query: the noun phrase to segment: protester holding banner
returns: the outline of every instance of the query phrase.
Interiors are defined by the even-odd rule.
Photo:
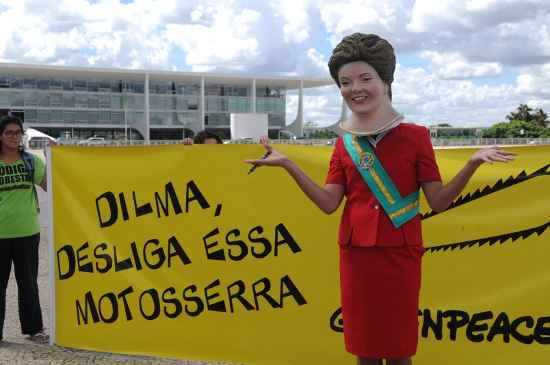
[[[393,81],[396,62],[393,48],[390,43],[376,35],[356,33],[346,37],[335,47],[329,62],[329,70],[352,114],[349,120],[342,122],[340,126],[346,133],[336,142],[324,188],[318,186],[293,162],[263,141],[268,152],[264,159],[246,160],[254,165],[281,166],[288,172],[308,197],[325,213],[330,214],[338,208],[345,194],[346,200],[339,231],[341,295],[346,349],[357,357],[359,365],[382,364],[384,358],[389,365],[412,364],[411,358],[416,352],[418,340],[418,305],[421,270],[421,257],[423,252],[419,208],[419,189],[422,189],[430,207],[436,211],[445,210],[462,190],[477,168],[485,162],[506,162],[513,159],[513,154],[494,147],[480,150],[473,155],[459,173],[443,186],[428,131],[425,127],[409,123],[392,106],[391,85]]]
[[[38,247],[40,240],[40,227],[38,217],[38,201],[35,184],[39,184],[46,191],[46,172],[44,162],[38,157],[23,150],[21,146],[23,131],[23,123],[18,117],[6,116],[0,120],[0,340],[1,342],[6,306],[6,290],[13,262],[18,290],[19,317],[23,334],[29,335],[30,339],[41,342],[46,341],[47,337],[44,333],[37,281],[38,265]]]
[[[194,144],[223,144],[223,140],[217,135],[211,132],[205,130],[201,130],[203,131],[198,132],[193,139],[189,138],[184,138],[183,140],[183,144],[189,145]]]

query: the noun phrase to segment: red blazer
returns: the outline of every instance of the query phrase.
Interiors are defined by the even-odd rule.
[[[346,203],[341,219],[338,243],[343,246],[415,246],[422,246],[421,218],[419,214],[396,230],[381,206],[356,168],[344,145],[342,138],[338,138],[332,156],[326,182],[328,184],[339,184],[345,186]],[[421,182],[441,181],[439,170],[437,166],[433,149],[427,128],[409,123],[401,123],[382,138],[373,149],[381,163],[393,181],[402,196],[406,196],[419,189]]]

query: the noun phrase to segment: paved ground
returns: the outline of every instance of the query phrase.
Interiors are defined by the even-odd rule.
[[[182,361],[149,357],[127,356],[69,349],[34,343],[21,334],[17,306],[17,290],[12,268],[12,274],[7,291],[7,305],[4,329],[4,340],[0,345],[0,365],[48,365],[59,364],[68,365],[91,364],[108,364],[165,365],[223,365],[217,363]],[[40,218],[42,229],[42,238],[40,246],[40,257],[38,282],[40,290],[40,297],[45,325],[47,329],[49,325],[48,284],[47,286],[48,272],[47,227],[47,209],[46,194],[38,187],[41,212]]]

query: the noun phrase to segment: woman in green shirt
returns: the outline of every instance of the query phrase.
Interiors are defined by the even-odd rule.
[[[23,123],[18,117],[6,116],[0,119],[0,341],[2,340],[6,301],[6,290],[13,262],[18,291],[19,316],[23,335],[29,335],[31,340],[44,341],[48,338],[44,333],[37,281],[38,267],[38,247],[40,240],[40,228],[38,216],[38,201],[34,184],[40,185],[46,191],[46,181],[45,164],[40,158],[23,151],[21,144],[23,132]]]

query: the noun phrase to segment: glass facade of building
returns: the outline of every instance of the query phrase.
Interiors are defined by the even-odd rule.
[[[64,77],[22,76],[0,72],[0,110],[4,112],[10,111],[23,117],[26,125],[43,131],[55,137],[62,136],[81,139],[94,135],[116,139],[123,138],[126,125],[131,131],[131,138],[142,138],[135,127],[144,123],[145,113],[145,81],[125,80],[112,80],[84,77]],[[251,112],[251,86],[242,86],[214,83],[209,83],[207,79],[204,85],[204,121],[201,121],[201,88],[200,81],[159,81],[150,76],[149,85],[149,126],[151,139],[180,139],[184,132],[188,137],[204,127],[216,131],[224,138],[229,138],[230,114]],[[285,127],[286,97],[286,89],[282,87],[256,87],[256,113],[268,113],[268,124],[270,129],[279,129]]]
[[[235,86],[215,84],[207,84],[205,87],[205,127],[213,129],[223,129],[221,132],[222,137],[229,138],[227,134],[230,123],[230,113],[245,113],[251,111],[251,87],[243,86]],[[282,87],[273,88],[266,87],[262,88],[256,88],[256,113],[268,113],[268,127],[272,129],[282,129],[285,125],[286,101],[286,89]]]

